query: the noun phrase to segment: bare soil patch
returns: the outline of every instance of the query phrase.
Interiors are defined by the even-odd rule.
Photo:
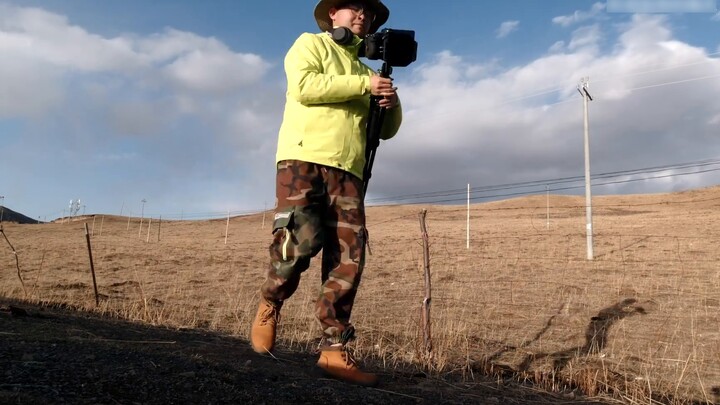
[[[325,378],[314,370],[315,355],[279,349],[274,358],[254,354],[245,340],[204,330],[176,330],[149,326],[72,310],[31,305],[4,300],[0,305],[0,360],[2,379],[0,386],[0,402],[20,404],[152,404],[191,403],[200,404],[247,403],[270,404],[305,403],[429,404],[442,403],[548,403],[579,404],[600,403],[587,400],[571,400],[572,395],[553,395],[509,381],[467,383],[428,377],[420,372],[390,372],[372,364],[367,366],[381,374],[382,382],[378,388],[363,388]]]

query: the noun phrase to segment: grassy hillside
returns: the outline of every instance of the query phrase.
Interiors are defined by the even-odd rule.
[[[371,250],[352,317],[359,334],[354,348],[360,356],[388,373],[414,366],[436,376],[455,376],[469,382],[481,375],[521,379],[550,391],[574,391],[616,399],[626,403],[718,403],[720,390],[720,257],[720,187],[669,194],[594,197],[593,204],[592,260],[588,260],[584,197],[542,195],[470,206],[470,246],[468,250],[465,206],[393,206],[368,208],[368,224]],[[6,297],[60,303],[154,325],[206,329],[246,338],[256,308],[258,288],[264,277],[270,235],[269,220],[259,215],[232,218],[226,235],[226,221],[163,221],[103,215],[62,224],[6,225],[6,233],[17,249],[23,283],[15,272],[15,257],[0,247],[0,293]],[[317,327],[312,308],[320,284],[320,255],[305,274],[297,293],[284,305],[279,336],[282,349],[311,353],[317,342]],[[424,351],[421,305],[425,298],[424,253],[418,213],[427,208],[429,268],[431,276],[431,353]],[[83,223],[90,224],[100,303],[96,309]]]

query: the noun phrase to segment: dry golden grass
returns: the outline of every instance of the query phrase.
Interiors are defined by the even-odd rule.
[[[494,374],[530,380],[552,391],[576,387],[591,395],[608,395],[629,403],[715,403],[720,389],[720,228],[720,187],[673,194],[594,197],[594,261],[586,260],[585,213],[583,197],[550,196],[550,223],[546,223],[545,195],[476,205],[471,207],[471,247],[465,248],[465,207],[435,206],[369,207],[368,222],[372,250],[353,314],[359,336],[355,350],[390,369],[415,364],[433,373]],[[262,215],[232,218],[225,245],[225,220],[163,222],[158,243],[158,222],[153,220],[148,241],[147,218],[140,229],[138,218],[99,215],[77,219],[66,224],[20,225],[3,223],[5,233],[16,248],[27,293],[26,298],[16,274],[15,259],[5,241],[0,239],[0,294],[7,297],[67,304],[157,325],[188,328],[206,328],[247,337],[267,263],[270,225],[262,228]],[[284,346],[304,351],[314,346],[318,331],[311,308],[319,286],[319,260],[314,261],[295,296],[285,304],[279,338]],[[420,308],[424,295],[421,234],[417,213],[426,207],[432,278],[432,331],[434,350],[430,357],[421,352]],[[101,300],[96,310],[83,223],[91,223],[94,261]]]

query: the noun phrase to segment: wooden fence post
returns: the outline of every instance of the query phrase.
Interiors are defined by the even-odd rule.
[[[22,288],[23,288],[24,296],[27,297],[27,291],[22,277],[20,268],[19,263],[18,253],[10,242],[5,233],[3,229],[2,223],[0,223],[0,234],[2,234],[7,243],[10,247],[15,258],[16,265],[17,269],[17,275],[20,281]]]
[[[427,232],[425,221],[427,210],[423,209],[420,213],[419,216],[423,245],[425,293],[425,297],[422,304],[422,319],[424,346],[426,354],[430,354],[432,350],[431,326],[430,321],[431,288],[430,266],[429,257],[429,238]]]
[[[87,244],[89,255],[90,265],[93,283],[95,298],[96,303],[96,307],[99,306],[99,297],[97,288],[96,279],[93,260],[91,246],[90,236],[87,221],[85,224],[85,233]]]
[[[149,218],[147,234],[146,239],[146,243],[149,243],[150,232],[151,226],[152,217]]]
[[[228,234],[230,218],[230,213],[228,209],[227,218],[226,226],[225,239],[224,244],[227,245]]]

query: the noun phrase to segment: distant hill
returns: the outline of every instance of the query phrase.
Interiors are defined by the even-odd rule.
[[[33,224],[38,223],[38,221],[5,207],[0,206],[0,210],[2,210],[2,222],[10,222],[22,224]]]

